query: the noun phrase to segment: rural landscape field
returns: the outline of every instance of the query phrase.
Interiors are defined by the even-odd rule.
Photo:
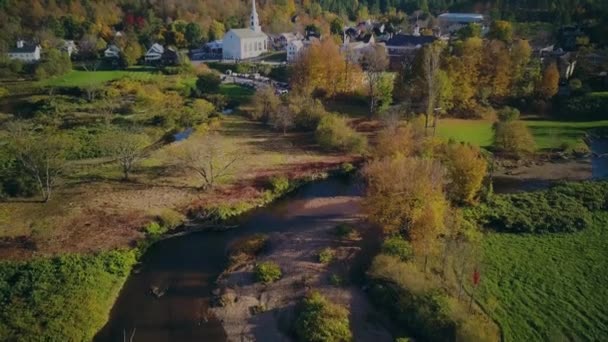
[[[603,341],[608,335],[608,112],[608,3],[589,0],[512,1],[440,0],[350,1],[168,1],[0,0],[0,341],[399,341]]]

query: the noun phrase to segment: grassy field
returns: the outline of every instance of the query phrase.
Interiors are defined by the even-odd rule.
[[[160,77],[160,75],[154,75],[150,69],[138,68],[123,70],[95,71],[86,71],[74,70],[65,75],[45,80],[40,82],[40,85],[45,86],[67,86],[76,87],[94,85],[98,85],[127,76],[139,79],[147,79],[155,77]]]
[[[608,249],[608,213],[596,213],[592,227],[583,231],[571,234],[521,235],[492,233],[487,236],[484,242],[485,265],[482,270],[482,278],[478,296],[492,317],[501,324],[506,341],[566,341],[603,340],[608,334],[608,313],[605,306],[608,301],[608,259],[605,254]]]
[[[569,144],[575,144],[581,141],[587,131],[589,130],[608,127],[608,121],[576,122],[550,121],[548,120],[526,120],[525,122],[531,130],[539,149],[551,149],[560,148],[564,143]],[[443,119],[439,121],[437,129],[438,135],[448,139],[453,139],[457,141],[467,142],[484,147],[491,146],[493,138],[492,125],[492,121],[476,120],[450,119]]]

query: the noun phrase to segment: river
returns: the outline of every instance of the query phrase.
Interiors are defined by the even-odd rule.
[[[142,261],[142,266],[129,277],[112,310],[109,321],[96,337],[95,341],[122,341],[125,334],[128,339],[134,331],[133,341],[196,341],[214,342],[226,340],[226,334],[220,322],[208,313],[209,301],[216,277],[226,266],[227,261],[226,254],[228,244],[239,236],[257,233],[279,232],[297,228],[298,225],[316,225],[335,221],[345,215],[345,208],[329,204],[325,206],[310,208],[306,205],[321,198],[340,196],[360,196],[361,191],[360,187],[340,179],[332,178],[305,185],[293,194],[267,207],[258,209],[239,218],[236,223],[238,228],[224,232],[202,232],[166,239],[155,244],[146,253]],[[156,298],[151,292],[152,287],[168,290],[162,297]]]
[[[198,341],[213,342],[226,340],[226,334],[220,322],[208,313],[208,305],[217,275],[225,269],[227,261],[226,254],[229,243],[239,236],[260,233],[281,232],[307,225],[315,225],[332,222],[348,215],[344,207],[328,205],[310,209],[306,205],[322,198],[341,196],[361,196],[360,186],[335,178],[306,184],[293,194],[265,208],[260,208],[238,218],[235,223],[239,228],[223,232],[202,232],[166,239],[155,244],[146,253],[139,268],[129,277],[112,310],[109,321],[96,337],[95,341],[117,341],[134,334],[133,341]],[[608,141],[604,140],[592,143],[594,156],[591,160],[591,177],[597,179],[608,177],[608,159],[601,154],[608,152]],[[542,188],[554,183],[541,179],[532,179],[531,181],[502,184],[497,184],[497,192],[509,192]],[[150,292],[153,287],[167,292],[159,299]]]

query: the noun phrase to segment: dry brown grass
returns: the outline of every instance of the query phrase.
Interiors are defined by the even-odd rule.
[[[42,203],[31,200],[0,203],[0,234],[2,251],[0,255],[1,259],[24,259],[36,253],[46,255],[67,252],[88,252],[130,245],[136,240],[142,237],[141,228],[159,209],[168,208],[184,211],[195,202],[198,207],[220,202],[240,202],[258,198],[262,195],[262,187],[268,177],[278,174],[298,177],[333,168],[346,161],[353,160],[350,156],[324,154],[316,148],[311,134],[299,133],[282,134],[271,130],[261,124],[249,121],[241,117],[229,117],[224,120],[219,131],[228,144],[246,152],[246,157],[236,166],[231,175],[212,191],[204,192],[200,190],[201,180],[191,173],[171,166],[170,145],[151,153],[135,171],[130,182],[120,182],[118,170],[113,164],[102,164],[98,161],[77,164],[73,175],[56,192],[50,202]]]

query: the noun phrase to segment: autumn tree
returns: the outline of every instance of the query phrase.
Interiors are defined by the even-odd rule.
[[[127,67],[135,65],[142,56],[144,52],[141,46],[135,38],[131,38],[122,50],[121,55],[121,59],[123,66]]]
[[[369,104],[369,116],[370,118],[377,113],[378,102],[389,102],[392,92],[392,80],[387,82],[386,77],[384,72],[388,66],[389,60],[385,48],[379,45],[374,45],[374,46],[365,50],[361,59],[361,62],[366,78],[368,90]],[[386,84],[390,84],[391,86],[387,88]]]
[[[536,148],[536,143],[529,129],[524,122],[518,121],[508,121],[506,122],[497,122],[494,126],[494,146],[500,151],[514,156],[519,158],[527,154],[530,154],[534,152]]]
[[[428,129],[431,123],[430,118],[436,111],[438,98],[440,97],[440,91],[438,75],[440,68],[440,56],[443,46],[439,43],[433,43],[425,46],[422,51],[422,79],[425,89],[426,106],[425,115],[425,128]]]
[[[512,79],[512,60],[509,54],[508,46],[503,41],[497,40],[492,40],[485,44],[483,52],[483,62],[481,68],[480,80],[481,82],[480,88],[488,90],[487,96],[497,101],[500,101],[510,94]],[[481,101],[487,100],[482,97]]]
[[[423,256],[425,260],[425,269],[427,257],[437,251],[440,243],[439,237],[444,230],[444,219],[448,206],[443,189],[445,184],[444,177],[444,170],[438,161],[430,159],[412,158],[386,158],[370,162],[364,169],[367,186],[367,195],[363,202],[363,206],[370,220],[382,226],[387,234],[401,233],[410,241],[416,255]]]
[[[559,81],[560,77],[558,68],[556,62],[551,62],[543,71],[541,83],[539,87],[539,92],[541,96],[547,99],[552,97],[557,94],[559,87]]]
[[[411,124],[394,127],[388,127],[380,131],[378,134],[375,146],[373,150],[373,156],[377,158],[398,157],[410,157],[414,155],[421,139],[420,134]]]
[[[175,159],[175,165],[192,171],[202,178],[203,182],[203,188],[212,188],[216,185],[218,181],[230,175],[236,165],[243,159],[245,152],[240,149],[236,146],[231,146],[216,132],[205,132],[200,136],[196,136],[192,137],[178,145],[172,154]]]
[[[253,104],[251,114],[251,119],[258,120],[264,122],[268,122],[271,117],[278,109],[281,102],[280,98],[275,94],[274,88],[270,87],[262,87],[257,90],[253,99]]]
[[[47,129],[41,132],[34,132],[24,125],[17,124],[9,126],[10,146],[15,158],[22,165],[24,170],[34,179],[45,203],[49,201],[59,178],[65,172],[67,165],[67,158],[70,152],[75,146],[75,142],[62,132],[56,131],[51,129]]]
[[[443,165],[446,167],[448,176],[448,183],[446,188],[449,196],[452,200],[458,203],[465,203],[470,204],[474,202],[476,196],[482,187],[483,181],[487,173],[487,163],[485,159],[482,155],[479,148],[471,145],[454,143],[445,146],[443,154]]]
[[[461,42],[456,42],[453,48],[454,52],[452,56],[448,57],[446,71],[452,83],[453,88],[458,90],[453,92],[453,104],[456,109],[460,111],[467,111],[474,107],[476,101],[475,97],[477,93],[480,75],[480,67],[482,62],[483,50],[483,41],[479,38],[474,37]]]
[[[510,43],[513,38],[513,28],[511,23],[507,21],[501,20],[494,20],[490,26],[490,29],[487,35],[489,39],[494,39],[502,41],[506,43]]]
[[[99,144],[108,156],[114,160],[119,166],[123,175],[123,180],[128,180],[131,172],[139,160],[143,157],[144,149],[149,145],[150,141],[149,137],[145,134],[131,131],[108,131],[99,137]]]

